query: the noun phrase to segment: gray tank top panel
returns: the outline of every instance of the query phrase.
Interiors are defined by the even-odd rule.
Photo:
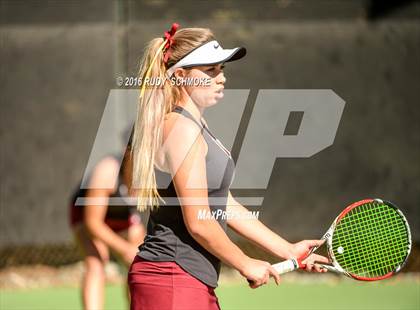
[[[139,248],[138,256],[151,261],[174,261],[187,272],[211,287],[216,287],[220,271],[220,260],[205,249],[190,235],[184,223],[181,209],[170,174],[161,171],[155,168],[156,179],[158,188],[162,187],[165,189],[157,189],[166,203],[150,213],[145,241]],[[201,132],[208,146],[208,151],[206,157],[206,165],[209,205],[211,213],[223,229],[226,230],[226,219],[221,215],[225,212],[229,188],[234,178],[235,164],[230,154],[204,124],[197,122],[189,112],[181,107],[176,106],[173,111],[181,114],[195,122],[201,128]]]

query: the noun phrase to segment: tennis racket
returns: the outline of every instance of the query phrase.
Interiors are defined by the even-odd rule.
[[[339,214],[322,238],[325,242],[332,265],[318,264],[323,268],[345,275],[356,280],[369,281],[381,280],[390,277],[402,269],[409,255],[411,248],[411,237],[409,225],[402,212],[392,203],[378,199],[367,199],[353,203]],[[273,265],[274,268],[280,275],[297,269],[307,267],[301,262],[318,248],[313,247],[307,256],[297,259],[292,259]]]

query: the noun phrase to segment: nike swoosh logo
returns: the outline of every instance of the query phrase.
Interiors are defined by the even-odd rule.
[[[219,44],[215,44],[214,47],[215,49],[219,48],[220,45]]]

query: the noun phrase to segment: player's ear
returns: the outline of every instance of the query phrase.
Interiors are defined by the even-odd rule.
[[[187,73],[185,69],[181,68],[177,68],[174,73],[175,77],[178,78],[185,78]]]

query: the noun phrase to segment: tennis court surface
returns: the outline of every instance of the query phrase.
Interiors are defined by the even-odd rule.
[[[418,275],[411,275],[373,283],[365,283],[357,282],[347,279],[337,279],[333,277],[328,281],[322,280],[318,282],[312,277],[302,277],[301,281],[297,280],[290,281],[286,278],[280,286],[270,284],[255,290],[249,289],[246,284],[236,281],[220,285],[217,292],[222,309],[317,309],[420,309],[420,280]],[[54,287],[49,288],[26,290],[19,289],[13,290],[2,290],[0,298],[0,306],[1,310],[24,309],[82,309],[80,303],[79,292],[76,287]],[[108,285],[106,289],[106,309],[128,309],[124,297],[124,287],[120,285]]]

